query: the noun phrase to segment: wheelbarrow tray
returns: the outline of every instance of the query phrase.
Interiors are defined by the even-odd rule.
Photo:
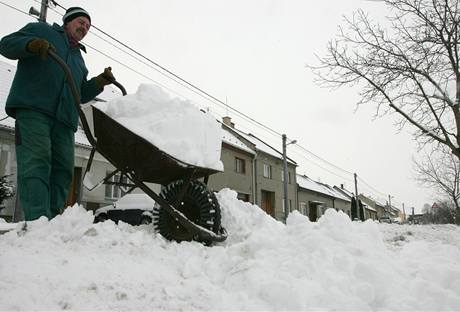
[[[93,116],[94,132],[97,142],[96,150],[110,162],[113,166],[122,171],[130,171],[134,172],[137,178],[142,181],[165,185],[177,180],[192,176],[196,179],[208,176],[220,171],[214,169],[195,166],[177,159],[156,147],[150,142],[125,127],[97,108],[92,105]]]

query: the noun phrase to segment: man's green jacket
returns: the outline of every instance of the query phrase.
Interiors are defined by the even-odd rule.
[[[31,40],[39,38],[45,39],[55,47],[57,53],[67,64],[70,68],[77,88],[80,92],[81,102],[85,103],[96,97],[103,90],[97,88],[94,78],[88,81],[87,76],[88,72],[81,54],[80,49],[86,51],[82,45],[72,48],[63,27],[56,24],[52,26],[42,22],[28,24],[18,31],[4,37],[0,42],[0,54],[10,59],[18,60],[17,69],[5,107],[7,114],[14,118],[16,109],[23,108],[39,111],[55,118],[76,131],[78,123],[78,114],[72,94],[63,70],[54,60],[49,57],[45,60],[41,59],[38,55],[28,52],[26,46]]]

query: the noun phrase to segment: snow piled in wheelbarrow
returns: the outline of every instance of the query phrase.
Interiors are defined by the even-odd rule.
[[[223,171],[223,165],[220,160],[221,152],[222,129],[220,125],[212,115],[201,111],[189,101],[173,98],[158,86],[150,84],[141,84],[136,93],[114,99],[108,102],[100,102],[94,105],[112,118],[136,134],[142,137],[164,152],[177,159],[190,165]]]
[[[93,214],[78,206],[66,209],[64,213],[49,222],[45,218],[29,223],[29,231],[20,237],[15,231],[0,236],[0,311],[25,310],[54,311],[58,310],[151,311],[311,311],[323,310],[354,311],[446,311],[457,311],[460,304],[460,271],[459,228],[454,226],[437,234],[433,226],[420,226],[380,225],[373,222],[353,222],[344,214],[331,209],[314,224],[297,212],[290,213],[287,225],[276,221],[256,206],[237,200],[237,192],[226,189],[217,194],[222,210],[222,221],[229,233],[227,241],[209,248],[195,242],[174,243],[166,241],[149,226],[134,227],[123,223],[116,225],[110,221],[93,225]]]

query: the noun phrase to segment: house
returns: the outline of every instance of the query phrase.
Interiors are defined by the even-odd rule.
[[[297,175],[299,212],[309,217],[310,221],[315,221],[322,215],[323,215],[326,209],[331,208],[342,211],[351,217],[351,199],[328,185],[314,180],[305,175]]]
[[[232,122],[230,117],[223,117],[222,127],[235,138],[239,140],[242,144],[229,144],[228,139],[223,138],[222,153],[221,161],[223,161],[225,170],[223,174],[217,174],[210,177],[208,186],[212,189],[218,190],[224,187],[229,187],[237,191],[240,199],[246,200],[259,206],[268,214],[278,220],[285,220],[284,207],[284,178],[283,155],[275,148],[253,134],[249,134],[237,129]],[[296,164],[292,159],[287,158],[288,176],[288,195],[289,211],[292,211],[297,205]],[[252,152],[247,151],[248,147]]]
[[[364,209],[364,219],[369,219],[376,220],[378,219],[377,215],[377,209],[374,201],[368,197],[364,196],[363,194],[359,194],[359,199],[360,199]],[[350,199],[354,197],[354,193],[346,189],[342,183],[340,187],[336,186],[332,187],[337,191],[340,192],[345,196]]]
[[[227,127],[223,122],[222,127],[223,132],[222,139],[221,160],[224,165],[224,171],[211,175],[208,182],[208,188],[214,191],[218,191],[224,188],[229,188],[237,192],[238,199],[248,202],[254,203],[256,198],[255,187],[255,157],[256,159],[255,145],[248,142],[244,142]]]
[[[379,220],[378,219],[377,215],[377,210],[374,201],[362,194],[358,194],[360,195],[358,196],[362,203],[364,207],[365,215],[365,219]]]

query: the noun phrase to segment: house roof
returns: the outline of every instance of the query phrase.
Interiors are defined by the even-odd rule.
[[[345,196],[344,195],[328,185],[320,182],[315,181],[307,176],[305,175],[297,175],[297,182],[301,188],[302,188],[326,195],[335,198],[350,202],[350,199]]]
[[[354,197],[354,194],[348,190],[342,187],[334,186],[333,188],[337,191],[343,194],[350,200]]]
[[[373,211],[377,212],[375,211],[377,210],[373,207],[374,206],[367,201],[360,198],[361,201],[363,205],[367,206],[366,209]]]
[[[257,153],[242,141],[234,134],[229,130],[227,126],[223,125],[222,130],[223,128],[222,135],[222,142],[223,142],[239,149],[254,155]]]
[[[269,144],[264,141],[256,136],[250,133],[246,133],[238,129],[232,127],[231,130],[235,132],[242,137],[253,144],[255,146],[256,150],[256,151],[260,151],[274,157],[279,159],[283,159],[283,154]],[[287,161],[291,164],[297,166],[297,163],[293,160],[291,158],[287,157]]]

